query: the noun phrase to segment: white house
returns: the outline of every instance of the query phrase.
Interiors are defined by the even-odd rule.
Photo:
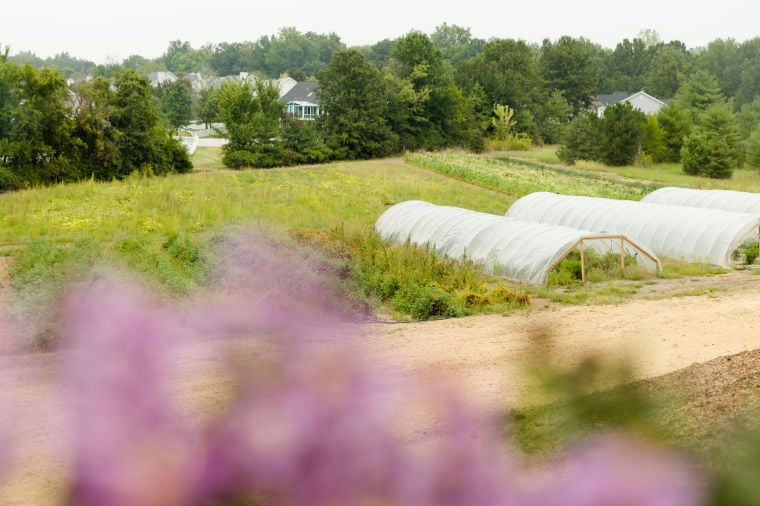
[[[667,103],[650,95],[643,91],[632,94],[625,92],[618,92],[608,95],[598,95],[594,103],[596,107],[598,116],[603,118],[606,107],[616,103],[625,102],[630,103],[634,109],[638,110],[646,114],[657,114]]]

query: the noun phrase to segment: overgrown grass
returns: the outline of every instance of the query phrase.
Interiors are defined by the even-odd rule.
[[[399,317],[430,317],[496,310],[513,305],[499,302],[475,304],[472,297],[465,304],[465,296],[484,283],[478,267],[439,258],[427,251],[410,253],[402,248],[392,250],[397,266],[387,274],[402,279],[402,288],[417,287],[429,294],[437,282],[451,300],[452,310],[438,314],[419,310],[383,297],[360,283],[380,276],[366,260],[379,250],[390,251],[372,233],[374,222],[389,205],[413,198],[503,215],[509,200],[498,193],[470,186],[463,192],[461,182],[407,165],[400,158],[351,163],[341,163],[306,168],[232,172],[208,167],[187,175],[149,178],[135,175],[123,181],[105,183],[92,181],[34,189],[0,196],[0,252],[16,257],[16,268],[12,274],[17,291],[27,278],[26,271],[37,272],[36,281],[21,296],[19,306],[34,307],[33,299],[47,303],[60,299],[59,290],[74,265],[90,265],[97,262],[117,263],[137,273],[165,297],[180,298],[204,287],[209,265],[209,244],[217,233],[229,227],[245,226],[281,232],[296,229],[321,233],[328,232],[350,247],[367,248],[348,268],[364,277],[353,283],[356,289]],[[214,156],[215,150],[196,152],[195,164]],[[420,255],[415,262],[403,262],[404,256]],[[451,279],[441,279],[441,268],[450,272]],[[425,261],[432,267],[413,274]],[[493,285],[513,286],[502,279]],[[88,243],[86,256],[79,244]],[[407,290],[407,300],[416,298]]]
[[[193,163],[196,170],[221,169],[227,169],[222,162],[221,147],[214,147],[198,146],[195,151],[192,158]]]
[[[417,319],[446,316],[458,316],[480,312],[501,312],[531,304],[530,297],[522,290],[500,278],[485,274],[480,266],[468,260],[458,261],[439,257],[426,249],[410,245],[388,246],[374,233],[354,236],[353,241],[358,246],[354,264],[354,281],[363,293],[377,304],[382,304],[398,318],[411,317]]]

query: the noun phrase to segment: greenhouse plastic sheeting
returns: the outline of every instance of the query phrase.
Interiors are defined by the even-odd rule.
[[[584,247],[589,247],[598,251],[620,254],[622,246],[626,253],[635,256],[638,263],[655,273],[659,268],[659,261],[654,253],[644,248],[637,248],[628,241],[618,238],[612,239],[572,228],[531,222],[454,207],[434,205],[423,201],[407,201],[392,206],[378,218],[374,227],[384,240],[398,244],[409,243],[429,247],[442,256],[457,259],[465,258],[481,264],[486,271],[518,280],[541,285],[546,281],[547,271],[584,241]]]
[[[760,193],[755,193],[726,190],[704,190],[673,187],[665,187],[654,191],[643,198],[642,202],[671,205],[716,209],[760,215]]]
[[[703,262],[726,267],[731,266],[731,254],[746,239],[756,233],[760,219],[757,215],[727,211],[578,196],[569,196],[543,192],[528,194],[516,202],[508,209],[507,216],[525,220],[561,225],[595,231],[624,234],[633,241],[649,247],[660,256],[692,262]]]

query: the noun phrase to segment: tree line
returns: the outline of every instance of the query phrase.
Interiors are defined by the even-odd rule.
[[[760,71],[760,37],[739,43],[731,39],[713,41],[704,48],[690,49],[679,41],[662,42],[652,30],[645,30],[632,40],[625,39],[610,50],[583,38],[563,37],[537,45],[514,39],[477,39],[465,28],[444,23],[430,35],[416,32],[366,46],[347,48],[336,34],[323,35],[287,28],[253,42],[216,44],[194,49],[188,42],[172,41],[162,57],[150,61],[135,55],[103,74],[131,70],[139,73],[160,67],[182,74],[197,70],[219,75],[253,70],[258,78],[289,75],[299,80],[316,78],[323,114],[316,122],[272,121],[257,127],[243,125],[270,112],[272,118],[283,113],[255,98],[258,92],[266,103],[266,90],[255,90],[256,83],[230,85],[193,96],[185,83],[158,89],[163,113],[176,128],[192,117],[208,123],[220,120],[233,125],[230,144],[225,150],[225,160],[232,166],[268,166],[281,163],[302,163],[330,159],[371,158],[413,149],[436,149],[460,145],[478,151],[495,144],[505,147],[547,143],[564,145],[559,154],[569,163],[584,158],[614,163],[680,161],[687,172],[728,178],[732,169],[745,163],[760,166]],[[658,116],[646,118],[620,107],[608,108],[606,118],[595,118],[590,111],[595,95],[617,91],[643,91],[670,102]],[[255,110],[234,118],[235,94],[234,86],[246,86],[254,98],[247,99]]]
[[[73,181],[89,178],[104,180],[124,177],[136,171],[148,174],[189,171],[192,167],[186,150],[171,136],[146,78],[133,71],[119,72],[112,79],[98,78],[80,84],[71,91],[58,71],[50,68],[37,69],[29,65],[22,66],[9,60],[7,51],[0,55],[0,191],[24,188],[34,185]]]
[[[585,40],[563,37],[555,41],[545,40],[540,48],[516,40],[492,40],[479,45],[456,27],[443,26],[432,37],[415,31],[380,47],[383,51],[356,48],[336,52],[328,66],[317,72],[318,92],[323,113],[314,124],[306,127],[319,142],[320,157],[342,159],[373,158],[410,150],[466,146],[476,152],[493,143],[506,147],[548,143],[562,145],[558,156],[569,164],[579,159],[599,160],[612,165],[660,162],[680,162],[685,172],[712,177],[730,177],[733,169],[746,163],[760,168],[760,88],[755,96],[748,92],[755,76],[740,71],[734,96],[728,96],[718,77],[704,67],[713,62],[712,51],[727,46],[722,40],[693,55],[680,43],[659,43],[655,34],[646,32],[632,42],[625,41],[609,53],[608,65],[619,72],[603,73],[599,48]],[[609,107],[600,118],[591,104],[601,87],[621,84],[668,92],[668,105],[658,114],[647,117],[624,103]],[[237,148],[246,143],[226,147],[237,165],[256,164]],[[247,151],[262,149],[266,140],[247,141]],[[270,132],[266,135],[286,143],[286,134]],[[760,38],[738,46],[745,54]],[[734,68],[751,68],[751,58]],[[287,155],[286,159],[296,164],[299,157]],[[675,52],[683,56],[666,62]]]

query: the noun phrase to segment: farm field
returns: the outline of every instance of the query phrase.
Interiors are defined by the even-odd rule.
[[[366,361],[402,376],[436,378],[452,385],[476,408],[494,414],[514,413],[550,427],[557,418],[542,406],[557,399],[557,394],[540,390],[536,377],[526,372],[549,362],[563,364],[568,370],[583,367],[591,356],[601,364],[631,364],[625,375],[600,378],[586,393],[603,392],[622,383],[633,383],[650,390],[677,392],[679,400],[673,404],[668,420],[679,429],[674,444],[721,462],[731,459],[724,444],[734,423],[741,427],[757,404],[760,318],[753,312],[760,302],[760,280],[754,268],[726,271],[669,264],[670,276],[642,281],[614,280],[591,287],[526,288],[533,298],[530,308],[422,322],[394,321],[385,314],[376,315],[375,321],[348,324],[341,330],[354,337]],[[382,160],[296,169],[233,172],[217,167],[212,149],[200,149],[195,161],[204,160],[195,172],[185,176],[107,184],[86,183],[0,196],[0,304],[10,296],[14,254],[41,237],[65,248],[89,238],[108,256],[118,254],[117,243],[133,236],[145,237],[147,252],[168,233],[198,239],[225,225],[256,224],[323,231],[367,228],[389,204],[413,198],[500,214],[524,192],[555,182],[554,174],[569,178],[556,188],[595,189],[606,196],[633,198],[643,189],[677,183],[667,180],[632,181],[631,174],[560,168],[537,179],[518,168],[509,187],[499,178],[468,173],[447,175],[415,166],[424,158]],[[18,463],[0,489],[1,504],[52,504],[64,494],[68,465],[61,442],[71,422],[56,379],[62,351],[38,353],[16,352],[0,356],[0,384],[5,385],[1,400],[15,406],[19,445]],[[220,410],[232,383],[212,339],[187,346],[167,375],[173,397],[185,418],[199,423]],[[414,412],[399,428],[409,444],[424,443],[442,430],[436,417]],[[170,284],[171,279],[158,277],[152,281],[166,288],[171,300],[197,296],[201,283]],[[250,336],[235,336],[224,342],[260,354]],[[468,166],[470,158],[454,153],[443,159],[448,165]],[[485,160],[482,166],[506,170],[499,160]],[[524,446],[540,446],[535,435]],[[740,173],[751,183],[753,175]]]

